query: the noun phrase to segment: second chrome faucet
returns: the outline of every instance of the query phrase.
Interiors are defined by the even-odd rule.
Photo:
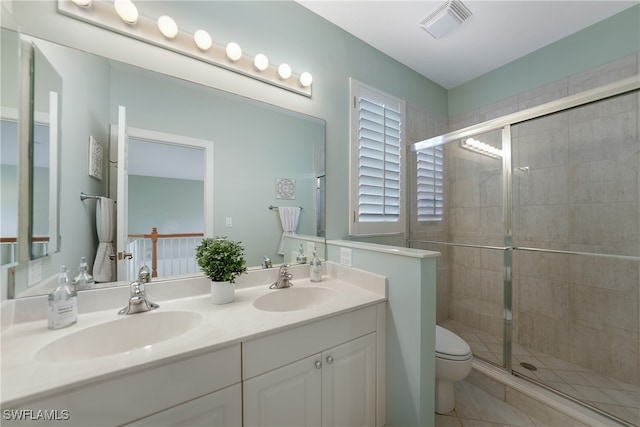
[[[291,284],[292,275],[289,271],[290,264],[285,264],[280,266],[276,282],[269,286],[270,289],[280,289],[287,288],[293,286],[292,282]]]

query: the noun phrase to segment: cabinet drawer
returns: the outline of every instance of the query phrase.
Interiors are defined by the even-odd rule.
[[[182,404],[124,426],[125,427],[149,427],[198,426],[221,427],[240,427],[242,423],[242,393],[240,383]]]
[[[25,409],[29,410],[50,409],[67,410],[70,418],[66,425],[88,426],[121,425],[220,389],[240,382],[240,344],[209,353],[155,366],[135,372],[127,373],[96,381],[86,386],[80,386],[54,394],[44,398],[25,402],[14,408],[2,409]],[[6,425],[13,425],[8,420]]]
[[[247,341],[243,343],[243,379],[247,379],[296,361],[353,339],[375,331],[376,327],[376,307],[373,306],[333,317]]]

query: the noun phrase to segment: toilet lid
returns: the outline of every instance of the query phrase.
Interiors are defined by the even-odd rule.
[[[454,333],[440,326],[436,325],[436,356],[446,359],[455,360],[465,360],[470,358],[472,354],[469,345],[464,340]]]

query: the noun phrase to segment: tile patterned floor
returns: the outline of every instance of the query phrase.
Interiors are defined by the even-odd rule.
[[[627,383],[601,375],[582,367],[515,344],[512,347],[513,366],[516,371],[576,398],[585,401],[634,425],[640,426],[640,386]],[[451,320],[446,320],[440,325],[455,332],[468,342],[475,355],[489,361],[500,364],[502,359],[502,339]],[[537,371],[530,371],[519,366],[522,361],[536,366]],[[525,425],[523,424],[506,424],[510,425]]]
[[[435,427],[487,427],[491,426],[500,427],[506,426],[529,427],[546,425],[530,415],[510,405],[501,399],[467,381],[456,382],[456,408],[448,414],[444,415],[436,414]]]

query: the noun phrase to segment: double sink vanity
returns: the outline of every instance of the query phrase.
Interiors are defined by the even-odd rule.
[[[219,426],[346,425],[384,425],[384,373],[386,302],[386,281],[384,277],[328,262],[323,265],[323,282],[309,282],[309,265],[291,266],[293,288],[271,290],[268,286],[276,280],[277,269],[251,271],[237,279],[235,302],[223,305],[211,305],[208,279],[203,276],[149,283],[147,292],[161,307],[150,312],[118,316],[118,311],[127,301],[127,287],[106,288],[79,294],[79,321],[70,327],[53,331],[46,329],[46,296],[10,301],[2,316],[11,317],[11,324],[2,333],[2,401],[3,425],[129,425],[134,426],[209,425]],[[22,312],[40,313],[32,318]]]

